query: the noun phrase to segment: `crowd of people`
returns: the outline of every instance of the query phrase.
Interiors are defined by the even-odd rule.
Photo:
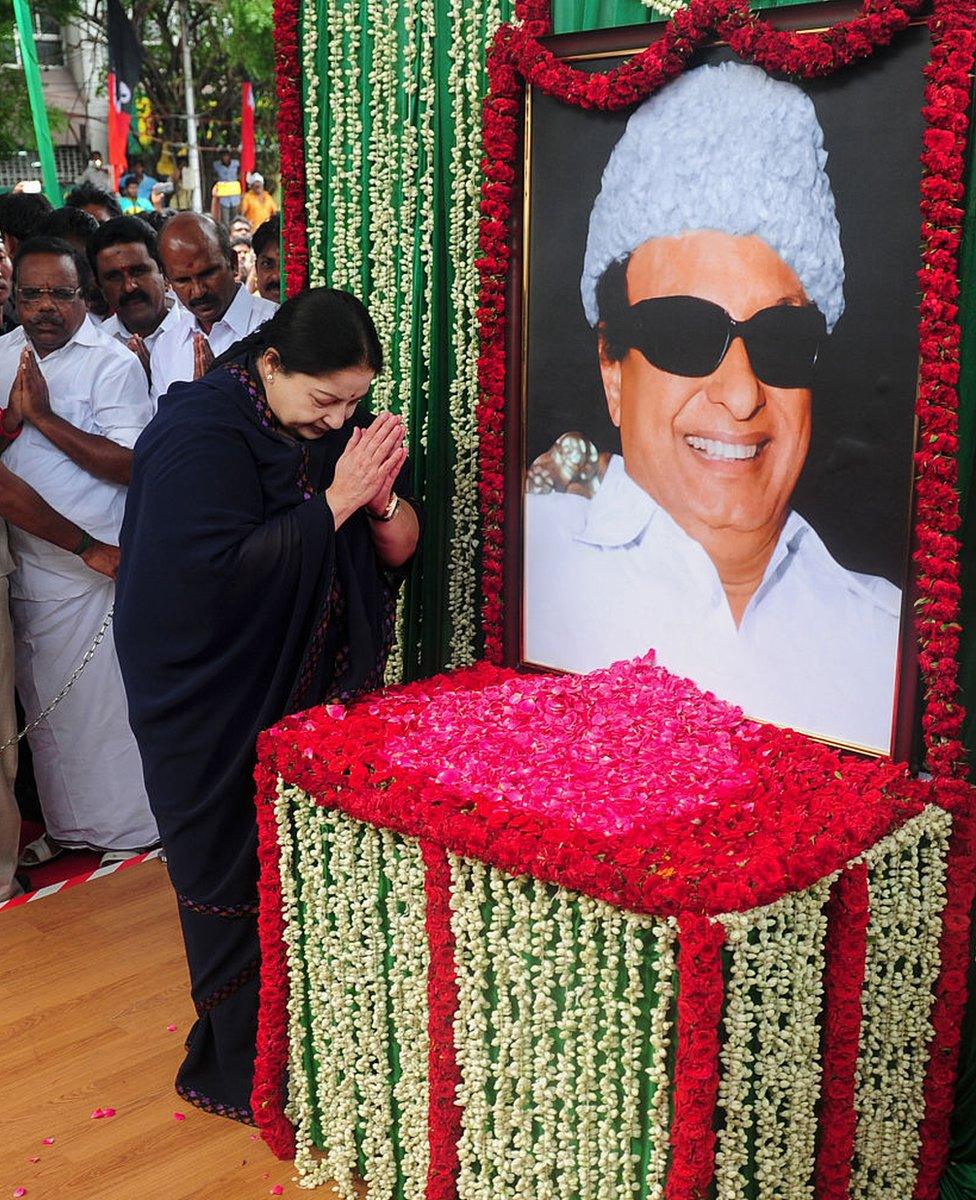
[[[172,384],[201,378],[219,356],[273,315],[279,302],[279,219],[260,178],[243,197],[257,200],[205,215],[166,208],[174,184],[157,182],[137,160],[115,193],[93,163],[59,209],[37,192],[0,195],[0,705],[0,900],[20,893],[27,881],[17,870],[37,866],[72,848],[95,849],[106,863],[141,853],[158,842],[158,828],[148,803],[138,748],[131,731],[114,641],[109,633],[62,701],[28,734],[44,833],[19,851],[21,816],[14,790],[17,767],[15,684],[23,715],[32,722],[55,697],[98,636],[112,608],[119,561],[118,543],[136,441]],[[246,213],[265,218],[255,228]]]

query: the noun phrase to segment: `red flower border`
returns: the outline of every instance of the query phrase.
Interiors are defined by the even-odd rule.
[[[262,734],[258,744],[259,758],[256,770],[259,877],[259,909],[258,928],[261,951],[260,992],[255,1064],[251,1100],[252,1114],[265,1142],[280,1159],[294,1159],[296,1145],[294,1128],[284,1113],[284,1086],[288,1060],[288,1019],[287,1006],[289,989],[279,862],[280,852],[275,806],[277,790],[277,774],[271,762],[269,734]]]
[[[488,63],[489,91],[483,110],[484,153],[480,237],[479,465],[483,539],[482,620],[486,657],[495,664],[503,662],[506,345],[505,295],[511,257],[510,232],[524,84],[528,83],[572,106],[616,111],[639,102],[681,72],[695,48],[713,39],[725,40],[737,54],[769,70],[807,78],[827,74],[866,57],[891,40],[922,7],[921,0],[866,0],[861,15],[816,34],[776,30],[742,0],[694,0],[668,22],[659,41],[604,75],[577,70],[538,41],[549,29],[547,2],[524,0],[516,7],[517,22],[499,29]],[[936,776],[963,774],[966,755],[960,739],[963,717],[958,685],[959,611],[960,607],[957,474],[957,394],[959,345],[957,269],[962,220],[963,170],[976,17],[972,0],[935,0],[930,22],[933,45],[927,76],[921,208],[923,242],[921,284],[918,474],[915,560],[918,595],[916,626],[925,701],[923,724],[929,767]]]
[[[671,1125],[671,1159],[665,1190],[666,1200],[698,1200],[706,1195],[714,1173],[716,1140],[714,1116],[719,1084],[720,1025],[724,996],[722,957],[724,926],[703,916],[690,915],[679,920],[678,955],[677,1040],[673,1115]]]
[[[458,1143],[461,1132],[461,1110],[455,1098],[461,1080],[455,1049],[454,1020],[458,1005],[458,989],[455,970],[455,941],[451,924],[451,873],[444,848],[426,841],[420,845],[425,866],[426,922],[429,949],[428,1000],[429,1065],[428,1070],[428,1134],[430,1157],[425,1200],[457,1200],[456,1178],[459,1168]]]
[[[825,951],[823,1057],[819,1140],[816,1164],[816,1200],[848,1200],[857,1122],[855,1102],[857,1064],[862,1016],[861,996],[866,964],[867,932],[870,917],[867,866],[862,861],[844,872],[833,885],[828,910],[828,930]]]
[[[976,813],[971,805],[960,809],[953,818],[953,837],[948,856],[946,884],[947,900],[943,913],[940,946],[941,967],[930,1021],[934,1032],[930,1045],[924,1088],[925,1115],[920,1127],[920,1148],[914,1200],[937,1200],[941,1176],[948,1158],[950,1121],[955,1097],[954,1092],[963,1020],[968,996],[967,973],[969,958],[971,913],[976,892]]]
[[[433,781],[427,774],[391,764],[386,749],[389,736],[408,737],[432,698],[446,690],[480,690],[518,677],[516,672],[484,664],[398,688],[395,720],[374,697],[354,705],[338,720],[319,708],[284,720],[262,739],[263,766],[328,806],[337,807],[352,818],[445,847],[453,853],[485,862],[513,876],[526,874],[631,911],[666,916],[695,912],[710,915],[751,909],[804,889],[842,867],[932,802],[952,812],[973,802],[974,790],[961,780],[915,780],[905,767],[888,761],[847,755],[790,730],[743,721],[728,731],[747,783],[721,792],[707,821],[695,822],[680,813],[612,835],[586,828],[565,817],[537,814],[510,804],[488,782],[476,796]]]
[[[299,42],[299,0],[274,0],[275,62],[278,102],[278,116],[277,121],[283,201],[283,230],[284,268],[287,296],[292,296],[308,285],[308,235],[306,219],[306,201],[303,102],[301,92],[301,56]]]

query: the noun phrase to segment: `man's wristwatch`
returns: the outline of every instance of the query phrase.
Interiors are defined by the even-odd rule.
[[[395,492],[391,494],[388,504],[381,514],[375,514],[367,508],[367,515],[371,520],[379,522],[388,522],[392,520],[398,511],[400,499]]]

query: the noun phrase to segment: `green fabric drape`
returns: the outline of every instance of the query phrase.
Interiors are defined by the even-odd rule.
[[[659,21],[666,15],[648,7],[640,0],[552,0],[553,29],[555,33],[568,33],[603,28],[615,28]],[[806,0],[752,0],[751,9],[756,10],[806,2]]]
[[[354,290],[374,312],[396,313],[381,331],[387,363],[377,391],[381,402],[407,414],[416,489],[426,502],[426,520],[421,553],[405,595],[402,622],[404,673],[408,679],[474,660],[481,651],[474,618],[479,606],[474,546],[477,538],[476,485],[472,447],[476,393],[469,374],[476,359],[476,320],[470,287],[461,287],[451,249],[461,223],[475,234],[468,260],[477,257],[477,182],[468,177],[480,161],[480,105],[487,85],[483,58],[495,24],[511,17],[511,0],[490,0],[473,7],[450,0],[428,0],[409,5],[386,0],[313,0],[318,41],[314,96],[308,71],[303,73],[306,135],[318,135],[321,186],[319,211],[309,213],[309,230],[320,268],[312,261],[312,280]],[[377,277],[377,192],[370,188],[384,171],[395,179],[382,202],[393,210],[414,249],[396,262],[396,279]],[[456,577],[457,543],[469,528],[466,575],[460,591]],[[472,632],[458,634],[453,616],[466,614]],[[461,398],[450,394],[467,367],[468,377]],[[465,175],[463,203],[457,203],[458,173]],[[459,70],[474,69],[466,87],[459,85]],[[349,233],[360,241],[361,255],[349,251]],[[356,110],[357,131],[349,134],[350,105]],[[383,70],[394,60],[395,88]],[[465,502],[457,498],[460,487],[467,487]],[[459,429],[458,405],[467,424]]]

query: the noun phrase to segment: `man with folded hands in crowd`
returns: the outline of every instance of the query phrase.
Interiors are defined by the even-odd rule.
[[[179,323],[180,312],[167,290],[158,253],[156,232],[141,219],[123,216],[103,224],[89,240],[88,258],[98,284],[113,314],[102,325],[102,330],[121,342],[137,355],[148,376],[150,371],[150,354],[160,337]]]
[[[153,414],[145,373],[133,354],[90,322],[83,299],[91,280],[87,261],[65,241],[36,237],[20,246],[14,265],[14,295],[22,327],[0,339],[3,464],[83,532],[71,550],[14,524],[9,532],[15,566],[11,583],[17,686],[29,720],[49,704],[88,650],[114,601],[114,582],[92,570],[86,556],[94,539],[117,546],[135,441]],[[86,846],[103,851],[107,861],[128,857],[154,843],[158,835],[145,792],[138,750],[131,731],[111,628],[69,693],[29,736],[46,833],[25,850],[24,866],[46,861],[66,847]]]
[[[760,717],[871,747],[889,747],[901,605],[900,589],[883,578],[855,573],[840,566],[790,502],[811,442],[813,370],[821,347],[844,311],[844,262],[821,130],[812,101],[795,85],[773,79],[757,67],[728,63],[690,70],[639,106],[612,152],[591,212],[581,283],[583,306],[593,329],[610,417],[621,432],[622,457],[614,456],[594,499],[558,493],[526,496],[526,658],[537,663],[584,671],[655,649],[662,665]]]
[[[158,250],[167,281],[183,307],[178,323],[160,336],[151,353],[152,392],[155,399],[165,394],[173,383],[201,379],[216,358],[272,316],[278,306],[250,292],[235,279],[237,261],[226,228],[199,214],[180,213],[168,220],[158,238]]]

